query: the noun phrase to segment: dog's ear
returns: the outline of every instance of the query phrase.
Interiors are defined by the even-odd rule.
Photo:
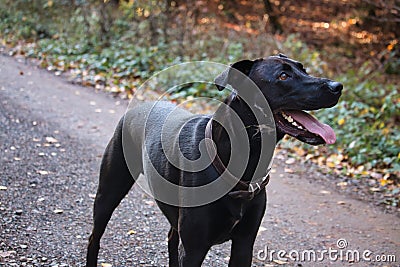
[[[242,60],[231,65],[231,67],[227,69],[215,78],[214,83],[215,83],[217,88],[221,91],[225,88],[227,84],[234,84],[243,79],[242,75],[236,71],[232,70],[233,69],[237,70],[244,74],[248,76],[255,62],[256,61],[248,60]]]

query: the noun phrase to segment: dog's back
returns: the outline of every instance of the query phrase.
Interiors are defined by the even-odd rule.
[[[199,145],[204,138],[204,129],[210,117],[202,115],[196,115],[169,102],[159,101],[161,102],[147,102],[137,105],[126,113],[121,131],[123,132],[122,144],[124,148],[125,159],[132,173],[136,173],[134,169],[140,168],[144,174],[149,179],[158,175],[162,177],[168,177],[170,182],[177,184],[183,183],[178,180],[181,170],[188,170],[194,167],[188,165],[199,164],[195,161],[201,156]],[[176,172],[176,175],[171,175],[171,172]],[[142,166],[138,166],[139,160]],[[169,175],[163,175],[168,171]]]

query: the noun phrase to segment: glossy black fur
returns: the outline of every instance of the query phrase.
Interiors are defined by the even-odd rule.
[[[250,201],[232,198],[226,195],[214,202],[199,207],[185,208],[173,206],[156,201],[171,225],[168,237],[169,267],[200,267],[211,246],[232,239],[231,255],[229,263],[230,267],[250,267],[253,255],[253,246],[266,206],[266,193],[264,189]],[[154,115],[149,118],[152,123],[145,140],[132,138],[132,148],[135,152],[134,169],[130,174],[125,160],[122,145],[123,118],[119,123],[114,135],[106,148],[101,166],[99,186],[94,205],[94,226],[90,238],[87,255],[87,267],[96,266],[101,237],[114,210],[130,189],[134,183],[134,179],[141,173],[147,173],[143,166],[141,149],[143,142],[149,144],[148,151],[151,161],[159,173],[173,183],[188,186],[202,185],[218,178],[218,174],[213,165],[199,172],[183,172],[169,164],[162,152],[159,130],[164,123],[167,115],[175,107],[168,103],[159,103],[153,111]],[[342,84],[323,78],[317,78],[308,75],[301,64],[282,55],[252,61],[244,60],[231,65],[256,83],[266,98],[273,112],[277,112],[284,109],[293,109],[312,110],[334,106],[338,101],[342,88]],[[171,142],[179,142],[184,155],[191,160],[199,157],[198,145],[205,135],[205,127],[210,118],[206,116],[189,115],[182,111],[180,115],[189,120],[179,133],[171,136]],[[248,105],[239,96],[247,89],[240,86],[241,80],[228,70],[216,78],[218,88],[222,90],[226,84],[235,84],[237,91],[232,93],[225,102],[238,113],[245,126],[254,126],[257,122]],[[241,179],[249,181],[254,173],[255,166],[260,157],[260,141],[255,127],[248,127],[247,131],[250,142],[250,156],[249,163]],[[240,157],[240,155],[230,155],[230,142],[226,132],[219,124],[213,122],[213,138],[217,145],[218,154],[226,165],[230,157]],[[232,127],[233,131],[238,130],[230,121],[229,115],[222,108],[218,115],[226,121],[227,127]],[[286,134],[277,128],[277,142]],[[279,79],[284,71],[289,77],[284,80]]]

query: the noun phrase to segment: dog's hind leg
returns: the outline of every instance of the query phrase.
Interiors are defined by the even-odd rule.
[[[169,267],[179,267],[178,256],[179,236],[178,232],[172,227],[171,227],[168,234],[168,242],[169,262]]]
[[[121,122],[113,137],[108,145],[104,154],[100,170],[99,186],[97,192],[94,204],[94,208],[93,215],[94,223],[92,232],[89,238],[89,243],[87,253],[87,258],[86,267],[93,267],[97,266],[97,259],[100,246],[100,240],[111,217],[113,212],[131,188],[135,181],[129,170],[125,161],[122,145],[122,136],[121,127],[122,123]],[[142,171],[138,168],[136,177]],[[140,164],[141,159],[137,160]]]

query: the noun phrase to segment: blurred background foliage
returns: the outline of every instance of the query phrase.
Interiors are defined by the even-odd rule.
[[[156,72],[177,63],[196,60],[206,60],[229,64],[240,59],[262,57],[282,52],[304,63],[310,74],[327,76],[343,82],[345,89],[342,99],[336,107],[316,112],[319,119],[333,125],[339,141],[333,146],[318,148],[301,144],[291,139],[280,144],[308,161],[313,161],[326,168],[328,172],[343,175],[352,180],[364,181],[369,186],[371,193],[381,192],[387,205],[399,206],[400,162],[400,95],[399,91],[400,61],[399,27],[400,23],[400,6],[398,1],[347,0],[307,0],[303,1],[285,0],[210,0],[137,0],[1,0],[0,5],[0,39],[9,54],[23,56],[37,60],[40,65],[58,75],[65,73],[75,82],[111,92],[118,97],[129,98],[143,81]],[[225,97],[212,87],[197,84],[193,84],[180,89],[177,96],[184,99],[199,96]]]

